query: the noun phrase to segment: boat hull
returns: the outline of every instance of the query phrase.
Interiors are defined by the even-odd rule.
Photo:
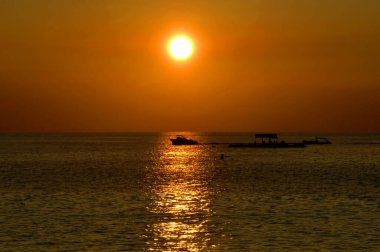
[[[182,140],[174,139],[170,139],[170,140],[172,143],[172,145],[198,145],[198,142],[190,139]]]

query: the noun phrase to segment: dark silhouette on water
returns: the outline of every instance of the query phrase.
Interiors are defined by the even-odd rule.
[[[198,142],[194,140],[190,139],[188,139],[185,137],[181,135],[177,135],[176,138],[170,138],[170,142],[171,141],[173,145],[198,145]]]
[[[278,142],[278,138],[277,134],[273,133],[270,133],[266,134],[255,134],[255,139],[253,143],[233,143],[229,144],[229,147],[234,148],[300,148],[305,147],[305,143],[288,143],[284,141],[282,141]],[[257,140],[261,138],[261,142]]]
[[[227,145],[232,148],[299,148],[306,147],[305,143],[299,142],[293,142],[289,143],[284,141],[278,141],[278,136],[274,133],[269,133],[267,134],[255,134],[255,139],[253,143],[218,143],[214,142],[210,143],[201,143],[201,144],[194,140],[186,138],[182,135],[177,135],[176,138],[169,138],[173,145],[212,145],[213,148],[217,145]],[[222,154],[220,159],[224,159],[224,154]]]
[[[303,143],[307,145],[314,144],[312,145],[319,144],[331,144],[331,143],[327,138],[323,137],[317,137],[313,140],[303,140]]]

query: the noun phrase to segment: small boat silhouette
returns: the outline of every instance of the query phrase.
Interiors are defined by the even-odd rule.
[[[182,135],[177,135],[176,138],[170,138],[170,142],[171,141],[173,145],[198,145],[198,142],[194,140],[190,139],[188,139]]]
[[[313,144],[331,144],[331,143],[327,138],[323,137],[316,137],[315,140],[303,140],[303,143],[307,145],[310,144],[308,145]]]

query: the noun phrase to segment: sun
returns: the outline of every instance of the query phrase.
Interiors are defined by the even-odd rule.
[[[167,50],[170,55],[175,59],[181,61],[187,60],[193,53],[194,49],[194,45],[192,39],[185,35],[177,35],[173,37],[172,37],[167,44]]]

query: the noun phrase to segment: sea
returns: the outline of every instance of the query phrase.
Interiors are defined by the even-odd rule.
[[[212,143],[253,142],[254,133],[219,133],[172,132],[168,133],[0,133],[0,251],[380,251],[380,133],[374,133],[290,133],[279,134],[279,138],[289,142],[298,142],[318,136],[328,137],[332,145],[311,145],[304,148],[272,149],[248,148],[230,148],[223,144],[207,144]],[[192,146],[172,146],[169,138],[177,134],[183,134],[204,144]]]

